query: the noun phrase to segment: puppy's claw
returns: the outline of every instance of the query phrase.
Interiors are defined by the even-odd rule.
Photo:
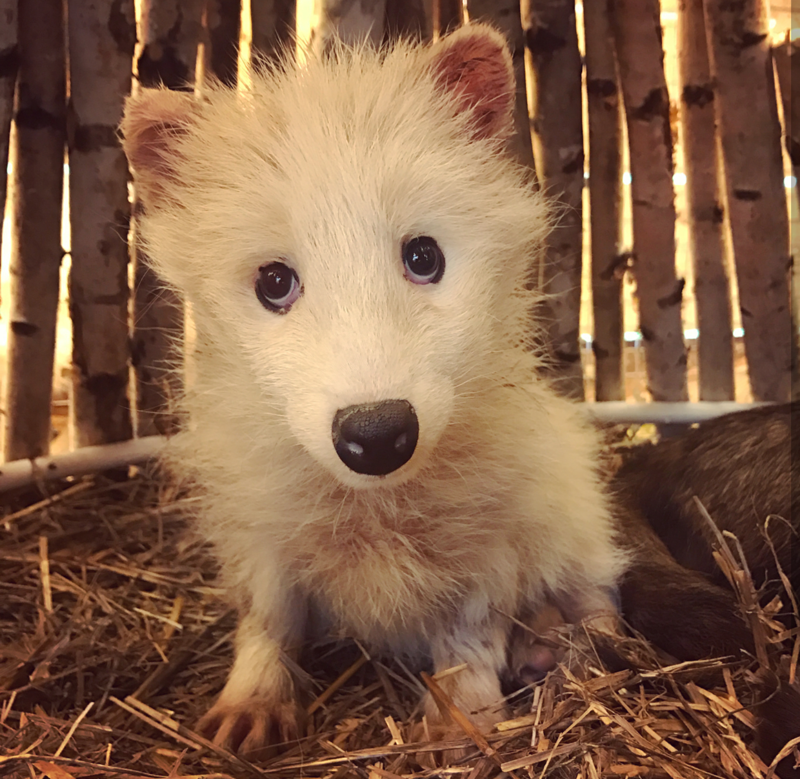
[[[468,746],[452,749],[420,752],[416,754],[417,761],[423,768],[431,770],[456,765],[475,752],[478,747]],[[431,741],[436,742],[463,741],[467,736],[460,727],[454,724],[436,723],[429,730]],[[427,737],[421,721],[412,730],[411,736],[413,741],[425,742]]]
[[[296,707],[293,703],[283,703],[277,704],[257,699],[249,699],[237,705],[218,702],[203,716],[197,727],[200,733],[213,742],[215,746],[221,747],[250,759],[267,757],[281,745],[291,741],[297,740],[299,731]]]

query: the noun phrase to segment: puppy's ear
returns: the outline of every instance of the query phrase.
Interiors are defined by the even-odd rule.
[[[128,98],[121,127],[123,137],[122,144],[133,172],[137,193],[147,207],[157,208],[169,201],[171,188],[180,184],[178,171],[181,157],[181,141],[191,130],[199,115],[199,108],[192,94],[165,89],[142,90],[139,94]]]
[[[516,87],[512,58],[504,36],[492,27],[485,24],[469,24],[453,32],[431,47],[431,66],[436,83],[442,91],[455,97],[458,110],[472,112],[471,133],[476,139],[505,137],[513,131],[513,111]]]

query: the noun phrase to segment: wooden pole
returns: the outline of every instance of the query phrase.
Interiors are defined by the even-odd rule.
[[[192,91],[194,87],[197,52],[202,23],[202,0],[145,0],[142,5],[142,11],[138,27],[139,46],[136,57],[136,70],[139,84],[143,87],[165,86],[171,89]]]
[[[431,37],[435,40],[462,25],[463,21],[463,5],[461,0],[425,0],[428,15],[431,21]]]
[[[253,58],[265,57],[269,60],[275,59],[282,51],[293,46],[296,27],[296,0],[250,0],[252,32],[251,52]]]
[[[784,119],[784,143],[792,165],[795,177],[800,179],[800,93],[800,46],[800,40],[792,40],[787,32],[785,40],[773,48],[773,56],[777,72],[782,99]]]
[[[388,0],[386,5],[385,28],[385,38],[391,41],[400,38],[420,41],[425,40],[430,40],[432,36],[432,5],[429,0]]]
[[[732,336],[731,293],[726,264],[723,228],[724,213],[719,186],[718,145],[714,110],[715,88],[710,72],[702,0],[682,0],[679,17],[679,63],[682,87],[680,112],[686,186],[686,197],[689,231],[689,246],[694,268],[696,309],[699,334],[698,344],[699,400],[717,401],[731,400],[735,397]]]
[[[634,253],[633,272],[636,280],[641,332],[645,343],[645,360],[649,391],[654,401],[683,401],[688,399],[685,352],[681,316],[683,281],[675,276],[675,213],[673,182],[673,155],[669,97],[664,75],[659,0],[611,0],[612,22],[626,112],[630,155]]]
[[[376,46],[380,45],[383,39],[385,26],[387,0],[316,0],[317,21],[312,30],[311,41],[312,49],[317,52],[325,52],[335,37],[340,37],[345,43],[353,43],[367,41]]]
[[[787,203],[783,182],[784,178],[776,92],[768,34],[768,14],[764,0],[744,0],[734,3],[723,0],[706,0],[704,6],[712,72],[717,88],[717,110],[725,168],[728,207],[751,389],[755,400],[786,401],[790,395],[792,356],[792,328],[788,270],[790,266]]]
[[[240,0],[207,0],[205,11],[205,26],[207,31],[206,46],[208,50],[206,60],[209,71],[224,84],[234,88],[238,82],[238,63],[242,8]]]
[[[622,164],[623,118],[613,41],[606,5],[599,2],[584,3],[585,54],[589,139],[589,169],[592,293],[594,329],[592,346],[595,360],[595,397],[597,401],[625,400],[623,355],[624,333],[622,298],[622,280],[627,262],[622,251]]]
[[[582,63],[578,46],[574,0],[522,0],[521,7],[525,44],[526,76],[531,97],[530,120],[533,137],[532,147],[539,184],[553,202],[557,219],[546,241],[542,278],[542,289],[547,297],[541,312],[549,329],[547,370],[559,391],[576,399],[584,399],[583,376],[579,338],[580,327],[582,254],[582,200],[584,181],[584,154],[582,120]]]
[[[134,199],[130,239],[131,253],[134,269],[132,360],[135,371],[135,424],[137,436],[172,433],[177,429],[178,419],[173,410],[175,400],[182,390],[184,311],[182,303],[176,294],[165,286],[148,265],[147,260],[136,240],[136,217],[140,204]],[[201,28],[202,0],[147,0],[139,24],[139,46],[136,58],[138,81],[144,87],[164,86],[178,90],[192,90]]]
[[[467,14],[470,20],[489,22],[505,34],[512,54],[517,87],[514,116],[515,124],[515,131],[509,142],[509,151],[521,164],[534,171],[535,167],[533,154],[526,82],[525,63],[525,42],[521,19],[520,0],[467,0]]]
[[[778,78],[782,100],[784,127],[784,143],[791,162],[795,179],[794,194],[797,202],[799,190],[797,182],[800,178],[800,95],[797,94],[800,89],[800,41],[792,41],[787,32],[786,39],[781,44],[773,48],[773,57]],[[793,337],[792,348],[792,400],[800,400],[800,258],[794,258],[791,274],[792,326]]]
[[[8,347],[8,364],[3,421],[4,457],[10,459],[37,457],[48,452],[51,429],[51,403],[56,323],[59,295],[59,271],[62,257],[61,230],[64,167],[65,107],[64,9],[61,0],[27,0],[19,4],[19,65],[15,121],[16,139],[13,157],[11,275],[11,308]]]
[[[0,251],[2,246],[3,227],[7,194],[8,177],[6,172],[8,167],[11,125],[14,105],[14,95],[19,63],[17,0],[0,0]]]
[[[128,324],[128,233],[130,218],[127,163],[116,132],[122,117],[124,97],[130,92],[135,39],[134,0],[70,0],[68,7],[70,90],[68,130],[71,244],[70,303],[73,337],[73,397],[71,406],[74,440],[78,447],[122,441],[132,436],[128,391],[130,354]]]

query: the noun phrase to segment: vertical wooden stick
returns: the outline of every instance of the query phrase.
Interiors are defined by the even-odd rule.
[[[630,155],[634,252],[633,271],[636,280],[641,332],[644,340],[648,389],[654,401],[684,401],[688,399],[686,364],[681,312],[683,281],[675,276],[675,211],[673,181],[673,154],[669,99],[664,72],[659,0],[611,0],[612,22],[626,112]]]
[[[2,236],[7,193],[7,173],[9,154],[10,132],[14,103],[14,94],[19,63],[17,0],[0,0],[0,249],[2,249]]]
[[[252,32],[251,52],[253,58],[264,57],[268,59],[273,59],[285,48],[294,44],[294,38],[296,27],[296,0],[250,0]]]
[[[686,187],[690,250],[694,268],[695,294],[698,328],[699,399],[703,401],[733,400],[735,395],[734,382],[731,301],[731,293],[726,264],[723,230],[724,211],[719,190],[718,148],[715,115],[715,89],[710,72],[702,0],[683,0],[679,16],[679,62],[682,86],[680,111]]]
[[[594,329],[592,346],[595,360],[595,400],[600,401],[625,400],[623,360],[624,332],[622,298],[622,281],[626,263],[622,249],[622,169],[623,117],[613,40],[607,9],[602,2],[584,3],[585,55],[589,137],[591,268]]]
[[[533,171],[535,167],[533,154],[526,82],[525,61],[525,41],[521,18],[520,0],[467,0],[467,13],[470,20],[490,22],[505,34],[513,59],[517,89],[514,115],[515,131],[509,142],[509,151],[520,163]]]
[[[792,165],[795,177],[800,179],[800,94],[800,40],[791,40],[788,32],[785,40],[773,48],[773,56],[777,72],[784,113],[784,143]]]
[[[238,63],[242,8],[241,0],[207,0],[205,11],[205,24],[207,32],[206,47],[208,48],[207,57],[209,71],[225,85],[235,87],[238,80]]]
[[[574,0],[522,0],[521,6],[525,43],[526,75],[532,100],[530,110],[535,165],[540,185],[554,203],[557,220],[546,241],[541,287],[547,297],[541,308],[549,333],[547,345],[548,371],[555,380],[555,387],[564,394],[579,399],[585,398],[579,337],[580,331],[584,165],[582,117],[582,66],[577,36]]]
[[[431,25],[432,39],[435,40],[460,26],[463,22],[463,5],[461,0],[426,0],[426,6],[430,6],[429,15],[431,19]]]
[[[430,40],[432,33],[432,10],[431,3],[424,0],[405,0],[401,2],[395,1],[387,2],[385,22],[385,37],[389,40],[400,38],[415,40]]]
[[[775,84],[768,33],[768,14],[765,0],[744,0],[734,3],[723,0],[705,0],[705,18],[713,76],[717,87],[717,110],[725,168],[728,207],[750,381],[754,401],[787,401],[790,394],[793,337],[788,272],[790,265],[788,219]]]
[[[141,436],[172,433],[178,428],[178,418],[172,411],[174,401],[182,390],[184,315],[182,302],[151,270],[136,240],[136,221],[138,202],[134,200],[130,241],[134,272],[132,359],[135,371],[136,435]],[[140,20],[139,45],[136,62],[139,83],[143,87],[165,86],[171,89],[193,90],[198,45],[201,26],[202,0],[147,0]]]
[[[323,52],[327,50],[336,35],[348,44],[366,40],[374,45],[380,45],[384,34],[387,0],[319,0],[317,22],[312,31],[311,44],[314,51]]]
[[[795,179],[794,195],[797,200],[800,189],[797,182],[800,178],[800,94],[800,40],[791,41],[789,33],[781,44],[773,48],[773,55],[782,97],[784,128],[784,143],[791,162]],[[800,400],[800,258],[795,258],[792,264],[791,280],[792,320],[793,341],[792,380],[792,400]]]
[[[3,421],[4,457],[9,460],[37,457],[48,452],[51,428],[50,421],[56,322],[59,297],[59,272],[62,256],[61,234],[65,128],[65,66],[63,6],[61,0],[30,0],[19,4],[19,66],[15,120],[16,142],[13,152],[13,184],[11,266],[11,306],[7,377]]]
[[[117,134],[125,97],[130,91],[135,37],[134,0],[69,0],[68,13],[70,82],[69,127],[71,257],[70,306],[73,334],[73,401],[71,409],[75,444],[79,447],[115,442],[130,438],[132,432],[128,394],[130,351],[128,325],[128,255],[127,236],[130,219],[127,164]]]

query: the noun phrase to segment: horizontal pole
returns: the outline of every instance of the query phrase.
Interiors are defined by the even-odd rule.
[[[585,403],[587,410],[596,420],[604,423],[619,424],[691,425],[731,413],[744,411],[770,404],[764,403],[741,403],[732,401],[668,402],[631,403],[623,401]]]
[[[74,477],[105,470],[120,468],[143,463],[157,456],[163,448],[167,439],[161,436],[150,436],[117,443],[84,447],[67,453],[41,457],[31,460],[17,460],[0,465],[0,492],[25,486],[34,482],[60,479],[70,476]]]
[[[100,471],[140,464],[158,456],[168,440],[162,436],[148,436],[119,443],[86,447],[67,453],[11,462],[0,465],[0,493],[36,482],[74,477]],[[716,417],[765,405],[760,403],[712,402],[676,402],[631,403],[613,402],[586,403],[585,407],[590,416],[603,423],[624,424],[688,425]]]

